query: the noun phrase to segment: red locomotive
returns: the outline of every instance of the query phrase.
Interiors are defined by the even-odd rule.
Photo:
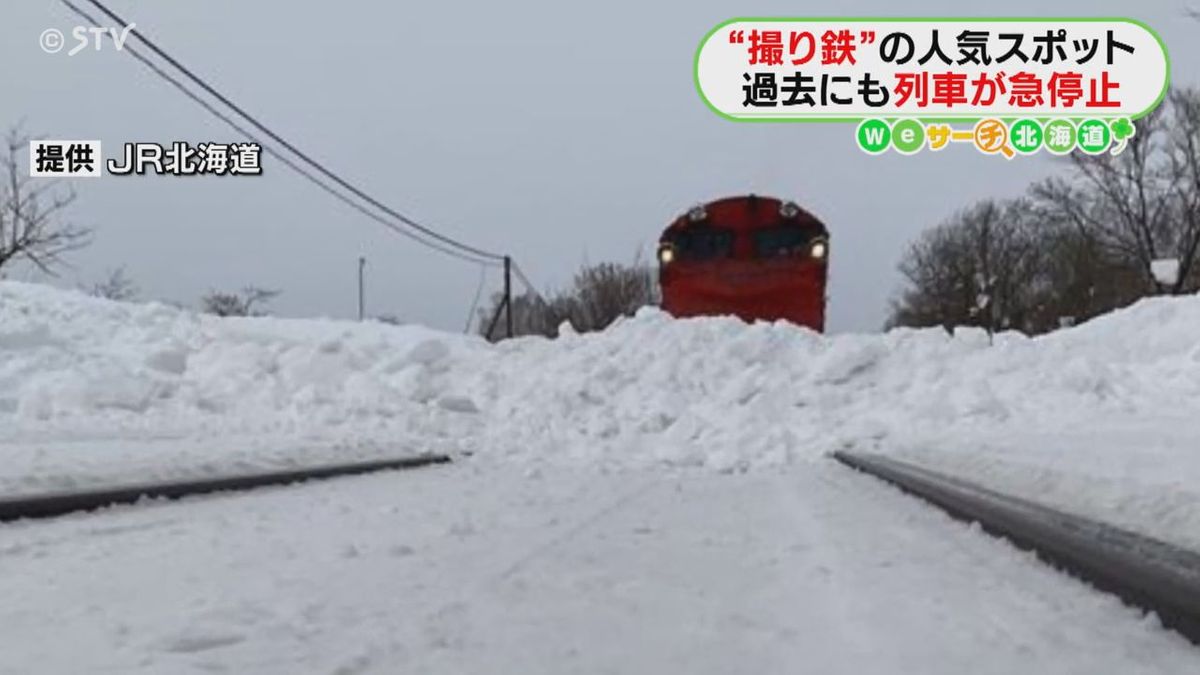
[[[735,315],[746,321],[783,319],[823,332],[829,243],[828,230],[817,218],[792,202],[751,195],[723,199],[694,207],[674,221],[662,234],[658,248],[659,272],[663,308],[674,316]]]

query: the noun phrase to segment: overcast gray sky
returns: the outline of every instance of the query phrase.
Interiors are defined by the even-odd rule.
[[[675,3],[462,2],[173,0],[108,0],[108,4],[212,84],[306,151],[406,214],[483,248],[511,252],[541,288],[563,286],[581,263],[650,256],[660,230],[689,204],[750,191],[795,199],[827,222],[833,237],[829,321],[831,331],[878,330],[899,280],[894,268],[915,235],[978,197],[1017,195],[1033,180],[1059,169],[1046,158],[1006,161],[963,148],[932,155],[868,157],[856,149],[849,124],[739,124],[716,117],[699,99],[692,81],[692,59],[700,38],[716,23],[735,16],[804,16],[834,12],[829,4],[760,0],[693,0]],[[368,256],[368,311],[460,331],[479,278],[479,269],[419,247],[348,208],[267,157],[264,177],[107,177],[79,181],[72,218],[97,230],[93,246],[72,256],[59,284],[86,283],[123,264],[147,297],[193,304],[208,288],[237,288],[250,283],[284,290],[272,307],[283,316],[355,316],[357,257]],[[0,33],[0,126],[24,120],[29,131],[58,138],[101,139],[107,154],[126,141],[233,141],[233,132],[131,58],[115,51],[44,54],[36,41],[46,27],[68,31],[80,21],[56,0],[8,0]],[[838,2],[835,14],[873,16],[992,14],[1031,16],[1127,16],[1145,21],[1162,35],[1170,53],[1173,85],[1195,85],[1200,24],[1184,17],[1184,2],[1015,1],[968,10],[964,2],[876,1]]]

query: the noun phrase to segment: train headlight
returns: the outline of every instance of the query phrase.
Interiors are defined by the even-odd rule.
[[[674,249],[669,245],[663,245],[658,252],[659,262],[664,265],[671,263],[675,257]]]
[[[695,222],[701,221],[705,219],[707,215],[705,207],[702,205],[697,205],[690,209],[688,213],[688,217],[690,221]]]
[[[811,244],[809,251],[811,258],[818,260],[824,260],[828,253],[828,243],[823,240],[817,240]]]
[[[780,208],[780,215],[785,218],[794,218],[799,215],[800,209],[794,202],[789,201],[781,203]]]

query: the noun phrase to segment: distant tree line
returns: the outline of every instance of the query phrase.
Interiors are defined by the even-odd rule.
[[[223,317],[246,316],[266,316],[265,306],[280,294],[280,290],[266,289],[251,285],[237,291],[210,290],[200,298],[199,305],[202,312]],[[132,301],[137,299],[139,292],[135,283],[126,273],[123,266],[109,271],[104,278],[88,287],[81,289],[96,297],[119,301]]]
[[[262,288],[255,286],[247,286],[239,292],[221,291],[210,291],[201,298],[201,310],[207,313],[222,317],[247,316],[261,316],[266,315],[262,308],[267,303],[279,295],[282,291]]]
[[[136,299],[139,293],[136,283],[130,278],[122,266],[109,271],[103,279],[92,284],[90,288],[84,289],[95,297],[103,298],[116,301],[131,301]]]
[[[1200,284],[1200,91],[1190,89],[1174,91],[1160,109],[1136,122],[1136,132],[1122,153],[1094,155],[1075,152],[1066,157],[1067,173],[1032,184],[1024,197],[1007,200],[985,200],[968,206],[913,241],[899,266],[906,284],[893,303],[888,326],[978,326],[989,330],[1014,329],[1036,334],[1086,320],[1149,295],[1195,293]]]
[[[515,336],[538,335],[557,338],[560,326],[567,324],[578,333],[601,330],[621,316],[632,316],[640,307],[658,304],[658,288],[654,269],[635,260],[634,264],[604,263],[583,266],[576,274],[570,286],[562,291],[542,295],[530,289],[526,293],[513,296],[511,309]],[[490,338],[497,339],[505,334],[506,314],[502,308],[503,294],[492,295],[490,305],[478,311],[477,324],[478,333],[487,337],[489,328],[493,328]]]

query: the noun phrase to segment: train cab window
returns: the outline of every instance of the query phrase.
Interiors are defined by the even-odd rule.
[[[731,257],[733,248],[733,233],[727,229],[711,227],[694,227],[677,232],[672,241],[677,255],[682,259],[695,260],[710,260]]]
[[[764,229],[754,232],[754,242],[755,256],[759,258],[769,258],[795,255],[807,252],[807,246],[810,240],[810,234],[804,229],[792,226],[783,226]]]

